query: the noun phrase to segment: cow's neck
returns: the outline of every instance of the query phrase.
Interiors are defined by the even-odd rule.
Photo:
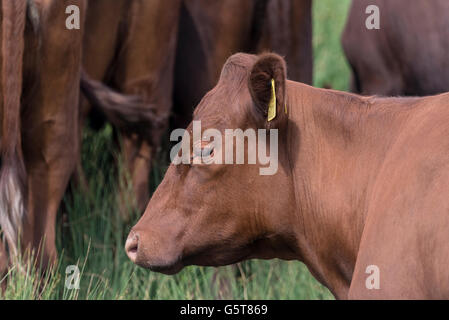
[[[344,93],[313,88],[299,83],[289,81],[287,87],[287,105],[289,118],[288,141],[288,151],[292,168],[295,190],[297,213],[297,238],[301,259],[306,263],[313,274],[341,299],[346,297],[354,269],[360,241],[364,226],[366,211],[369,201],[370,192],[389,145],[396,133],[395,117],[386,109],[375,110],[366,103],[366,99]]]

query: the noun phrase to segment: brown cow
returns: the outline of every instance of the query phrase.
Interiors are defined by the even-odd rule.
[[[278,129],[278,172],[273,175],[259,175],[260,162],[254,165],[188,164],[171,165],[148,205],[146,212],[130,233],[126,246],[129,259],[141,266],[169,274],[175,273],[188,265],[220,266],[251,258],[299,260],[304,262],[315,277],[330,289],[337,298],[449,298],[449,232],[449,151],[449,94],[418,98],[390,98],[364,97],[348,93],[316,88],[287,80],[284,59],[274,54],[253,55],[237,54],[227,60],[217,86],[205,96],[195,111],[194,120],[200,120],[203,130],[215,128],[222,132],[227,128],[256,129]],[[220,154],[224,146],[206,144],[186,138],[184,142],[201,147],[200,151],[193,149],[195,159],[198,152],[208,155]],[[378,267],[380,288],[366,285],[372,266]],[[267,112],[277,114],[273,121],[267,122]],[[272,94],[271,79],[274,79],[275,101]],[[258,147],[265,141],[259,140]]]
[[[354,0],[352,4],[345,29],[342,38],[343,47],[353,71],[352,91],[363,94],[400,95],[429,95],[449,91],[449,61],[448,57],[449,47],[449,0],[415,0],[411,6],[410,1],[404,0]],[[364,12],[369,5],[378,5],[380,16],[380,29],[367,30],[365,22],[369,15]]]
[[[12,259],[19,253],[18,240],[24,248],[33,249],[42,259],[43,268],[56,257],[55,238],[55,222],[56,214],[77,158],[76,138],[78,134],[78,106],[82,35],[85,4],[85,0],[33,0],[2,0],[2,48],[1,115],[2,123],[0,193],[0,226],[3,233],[3,245],[0,245],[0,266],[4,267],[8,264],[6,250]],[[81,14],[81,30],[70,30],[66,28],[66,8],[70,5],[77,5]],[[28,2],[28,19],[25,25]],[[38,248],[43,249],[38,253]]]
[[[142,106],[147,108],[147,116],[140,121],[135,119],[131,105],[123,101],[116,109],[116,115],[125,117],[124,126],[119,125],[119,130],[123,135],[123,153],[126,167],[130,173],[138,210],[143,211],[149,198],[148,179],[154,152],[158,148],[161,135],[165,130],[171,109],[174,64],[180,1],[163,1],[96,0],[89,2],[86,21],[86,32],[84,40],[84,49],[83,66],[90,77],[103,82],[120,92],[141,97],[143,104],[135,110],[138,116],[144,110],[140,110]],[[89,104],[82,102],[81,122],[83,122],[91,109]],[[112,123],[117,124],[116,117]]]
[[[204,0],[184,0],[181,13],[175,72],[174,103],[175,127],[185,128],[191,120],[193,108],[197,105],[204,94],[212,88],[219,78],[221,68],[228,57],[234,53],[241,52],[253,53],[267,51],[273,51],[285,57],[287,62],[290,66],[289,77],[293,80],[311,84],[313,59],[312,44],[311,0],[253,0],[249,1],[231,0],[212,1]]]

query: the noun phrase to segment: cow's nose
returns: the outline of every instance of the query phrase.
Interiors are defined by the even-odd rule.
[[[131,261],[135,263],[136,261],[138,251],[139,241],[139,234],[133,231],[131,231],[130,235],[129,235],[125,245],[125,249],[128,256]]]

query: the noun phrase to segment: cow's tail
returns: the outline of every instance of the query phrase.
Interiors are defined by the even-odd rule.
[[[27,0],[1,0],[2,15],[1,74],[1,92],[2,96],[0,153],[1,157],[0,178],[0,227],[3,239],[11,256],[15,256],[18,252],[18,243],[19,233],[22,227],[26,208],[26,174],[21,145],[21,130],[20,117],[22,86],[22,77],[24,42],[24,35],[26,19]]]
[[[102,113],[111,124],[125,132],[132,132],[137,133],[143,138],[152,141],[152,129],[163,127],[166,121],[166,116],[157,114],[155,106],[144,102],[143,98],[135,95],[126,95],[118,92],[100,82],[89,77],[84,70],[81,77],[81,91],[91,104],[93,108]]]

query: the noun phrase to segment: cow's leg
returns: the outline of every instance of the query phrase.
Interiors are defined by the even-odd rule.
[[[168,118],[171,108],[174,64],[180,1],[171,1],[157,0],[155,1],[133,1],[130,7],[129,19],[123,48],[117,63],[117,71],[114,77],[114,86],[124,93],[142,96],[145,102],[156,107],[155,112],[158,116]],[[125,169],[128,173],[132,184],[138,211],[143,212],[149,199],[149,176],[153,155],[158,146],[162,134],[167,124],[154,130],[150,141],[124,134],[123,139],[123,149],[125,164]]]
[[[90,31],[84,34],[83,41],[83,67],[85,72],[93,79],[100,81],[106,80],[108,69],[112,64],[116,54],[117,42],[119,37],[121,22],[126,15],[128,5],[126,0],[117,0],[113,1],[107,0],[90,1],[86,14],[85,29]],[[82,132],[88,117],[92,115],[91,105],[83,95],[80,96],[79,123],[80,130],[78,138],[78,149],[81,150],[83,137]],[[80,156],[78,157],[75,171],[72,180],[77,188],[81,188],[82,192],[88,192],[89,187],[88,182],[83,169]],[[97,123],[104,124],[101,120]],[[96,127],[97,121],[94,121]]]
[[[128,211],[127,205],[132,205],[136,207],[139,212],[143,212],[147,204],[149,197],[149,183],[148,179],[150,174],[153,152],[152,146],[146,141],[141,140],[136,135],[128,136],[123,134],[123,142],[122,149],[125,168],[126,171],[121,178],[125,178],[122,182],[127,186],[129,182],[132,183],[132,189],[134,194],[131,198],[127,197],[127,193],[122,191],[121,196],[123,197],[122,208],[121,212],[125,221],[128,217],[127,213]]]
[[[364,254],[358,259],[352,280],[348,296],[349,299],[419,299],[429,298],[428,292],[424,289],[426,284],[415,281],[415,279],[422,279],[423,275],[418,256],[414,262],[408,259],[401,258],[388,250],[383,250],[381,246],[380,248],[372,248],[369,254]],[[402,249],[412,251],[411,247]],[[380,246],[392,245],[384,243]]]
[[[449,253],[447,249],[447,231],[449,227],[449,220],[447,216],[449,205],[447,194],[439,192],[440,185],[445,185],[449,178],[449,174],[441,171],[434,175],[407,166],[400,168],[396,166],[385,166],[384,171],[378,175],[379,184],[375,187],[371,198],[373,202],[369,207],[349,292],[349,299],[428,299],[449,297],[449,273],[446,267],[449,263]],[[427,181],[420,189],[417,182]],[[396,158],[388,163],[398,163]],[[390,180],[386,177],[395,177]]]
[[[365,228],[360,247],[359,252],[348,295],[348,299],[431,299],[444,297],[449,298],[449,291],[446,285],[449,281],[449,274],[446,267],[449,261],[449,254],[445,248],[447,242],[446,238],[448,223],[447,219],[437,221],[429,218],[437,215],[425,210],[419,211],[420,205],[410,200],[411,205],[405,214],[401,215],[392,201],[388,202],[392,209],[387,209],[385,214],[376,216],[376,222],[373,218]],[[445,203],[442,199],[445,195],[438,194],[433,197],[439,201],[430,201],[422,206],[428,208],[430,203]],[[414,211],[414,207],[419,209]]]
[[[41,13],[41,43],[39,52],[40,58],[36,67],[38,71],[34,76],[39,89],[30,91],[24,102],[26,110],[23,122],[24,137],[23,141],[28,177],[28,215],[24,230],[25,243],[33,249],[37,250],[44,268],[56,258],[55,237],[55,223],[57,211],[76,163],[77,154],[79,85],[81,60],[81,49],[85,4],[85,0],[67,1],[69,0],[38,1],[38,6]],[[73,4],[79,6],[81,13],[81,30],[70,30],[65,27],[66,17],[65,8]]]

